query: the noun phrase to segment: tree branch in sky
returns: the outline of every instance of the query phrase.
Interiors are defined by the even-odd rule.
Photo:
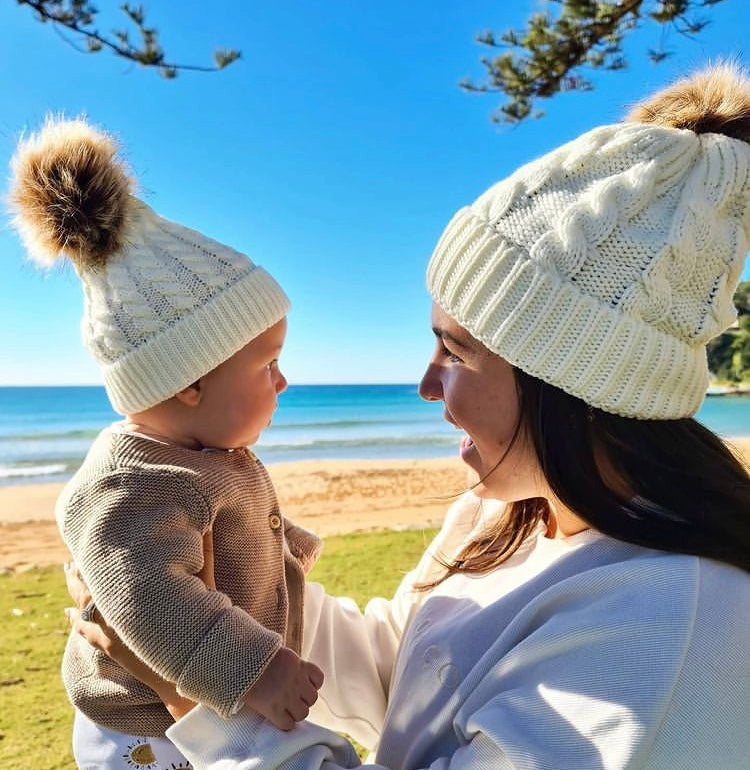
[[[203,66],[176,63],[168,60],[160,45],[157,30],[146,25],[144,7],[124,3],[120,7],[131,27],[137,32],[140,41],[132,43],[128,29],[116,29],[107,34],[100,33],[96,26],[97,10],[88,0],[17,0],[18,4],[28,6],[34,10],[39,21],[52,23],[56,29],[63,29],[73,34],[75,39],[71,40],[67,35],[62,35],[64,40],[80,51],[94,53],[107,49],[118,56],[145,66],[157,68],[164,78],[174,78],[182,70],[207,72],[220,70],[240,58],[240,52],[232,49],[215,50],[213,66]],[[83,47],[78,46],[76,41],[83,41]]]
[[[671,28],[687,36],[697,35],[710,22],[696,14],[699,8],[705,9],[725,0],[619,0],[611,3],[598,0],[548,0],[549,10],[530,16],[525,30],[508,30],[498,35],[487,30],[476,37],[478,42],[496,51],[506,49],[492,56],[482,57],[481,61],[486,70],[485,79],[477,84],[465,79],[460,85],[469,92],[500,92],[507,97],[493,116],[493,121],[517,123],[529,117],[539,117],[545,113],[535,108],[536,100],[552,97],[560,91],[573,90],[589,90],[594,86],[581,73],[582,69],[622,70],[628,66],[622,48],[623,38],[640,28],[644,19],[662,25],[663,32]],[[656,64],[671,54],[661,44],[648,52],[649,58]]]

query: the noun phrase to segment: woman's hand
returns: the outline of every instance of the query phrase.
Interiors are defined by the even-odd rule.
[[[174,684],[160,677],[136,656],[120,639],[97,611],[89,621],[81,619],[81,611],[77,608],[67,608],[65,612],[73,630],[94,647],[109,656],[136,678],[155,691],[175,720],[186,714],[197,704],[179,695]],[[69,569],[67,573],[73,573],[75,569]],[[73,583],[80,578],[72,577]]]
[[[213,533],[210,529],[203,537],[203,568],[196,574],[201,579],[209,590],[216,590],[214,567]]]
[[[156,692],[174,718],[178,719],[187,713],[194,707],[195,703],[179,695],[174,684],[162,678],[138,658],[123,642],[98,611],[93,602],[92,597],[75,564],[66,564],[64,568],[68,592],[76,604],[76,608],[67,608],[65,612],[71,627],[91,645],[114,660],[131,674]],[[211,591],[215,588],[213,561],[213,546],[212,533],[208,532],[204,537],[203,543],[204,555],[204,567],[198,575]]]
[[[64,570],[68,592],[76,604],[77,608],[66,608],[65,613],[71,625],[77,633],[85,638],[89,644],[119,662],[118,658],[127,655],[123,651],[128,649],[122,643],[114,630],[108,626],[95,607],[90,593],[74,562],[64,564]]]

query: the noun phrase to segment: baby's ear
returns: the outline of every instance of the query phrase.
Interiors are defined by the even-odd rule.
[[[184,405],[191,407],[197,407],[200,403],[202,399],[204,391],[204,384],[202,378],[191,384],[191,385],[175,394],[174,398]]]

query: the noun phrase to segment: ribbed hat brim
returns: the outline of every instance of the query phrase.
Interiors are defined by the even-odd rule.
[[[254,266],[251,270],[203,305],[197,307],[187,316],[112,363],[101,366],[107,392],[114,409],[123,414],[135,414],[170,398],[225,361],[253,339],[279,321],[288,313],[290,306],[287,296],[272,276],[259,266]]]
[[[427,287],[438,306],[492,351],[519,368],[607,412],[643,419],[677,419],[693,415],[700,406],[709,380],[704,345],[692,347],[578,290],[573,282],[561,280],[556,273],[531,260],[521,247],[504,239],[468,207],[459,211],[446,228],[433,254],[427,273]]]

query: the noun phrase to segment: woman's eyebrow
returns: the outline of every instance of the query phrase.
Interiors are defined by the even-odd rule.
[[[432,331],[437,338],[448,341],[452,344],[465,350],[470,350],[474,349],[465,341],[462,341],[443,329],[436,327],[432,327]]]

